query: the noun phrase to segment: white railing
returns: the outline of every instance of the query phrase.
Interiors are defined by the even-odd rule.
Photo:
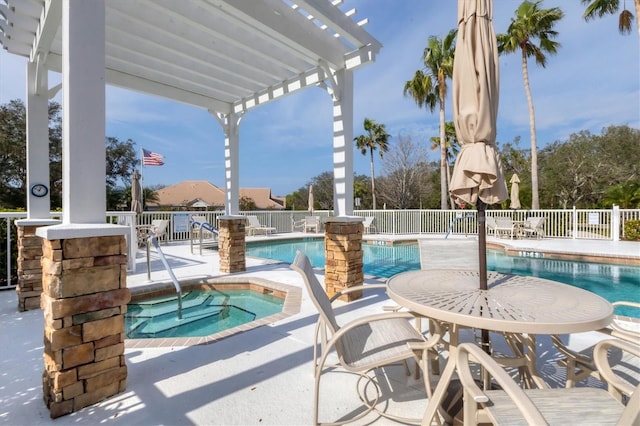
[[[640,220],[640,209],[616,209],[522,210],[515,211],[495,210],[487,210],[487,215],[495,217],[508,217],[517,221],[522,221],[531,216],[541,216],[545,218],[544,231],[545,238],[560,238],[614,240],[625,238],[624,224],[629,220]],[[476,210],[355,210],[354,215],[365,217],[374,217],[375,233],[391,235],[426,235],[430,234],[473,235],[477,233]],[[154,219],[170,220],[167,241],[189,241],[188,225],[191,215],[205,216],[208,222],[217,227],[217,218],[225,214],[221,212],[211,212],[193,211],[191,212],[144,212],[136,217],[133,212],[106,212],[106,222],[130,226],[131,230],[126,236],[129,247],[130,260],[129,269],[136,267],[133,263],[136,246],[136,225],[150,225]],[[1,212],[0,217],[0,288],[16,287],[17,234],[14,221],[28,216],[23,212]],[[253,211],[243,213],[257,216],[262,225],[276,228],[276,233],[288,233],[293,231],[293,222],[301,220],[312,213],[305,211]],[[314,211],[313,215],[319,216],[324,220],[331,215],[331,211]],[[61,217],[61,212],[51,212],[51,218]]]

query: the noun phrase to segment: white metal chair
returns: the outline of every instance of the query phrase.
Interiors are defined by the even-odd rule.
[[[475,425],[479,423],[506,424],[551,425],[582,424],[598,424],[637,425],[640,420],[640,385],[634,387],[613,372],[608,362],[607,352],[612,348],[618,348],[640,357],[640,346],[617,339],[610,339],[599,342],[594,349],[595,362],[601,375],[605,378],[610,390],[586,387],[576,388],[535,389],[523,390],[513,380],[497,363],[478,346],[469,343],[459,344],[456,359],[458,376],[463,386],[463,405],[464,425]],[[480,390],[470,369],[471,364],[478,364],[488,372],[502,389],[500,390]],[[613,395],[619,392],[629,398],[626,406]]]
[[[593,377],[599,380],[603,380],[594,362],[593,353],[595,345],[591,346],[580,352],[575,352],[566,346],[559,335],[551,335],[552,342],[564,357],[559,363],[562,366],[566,367],[566,387],[570,388],[588,377]],[[624,375],[631,383],[640,384],[640,360],[627,353],[617,351],[610,354],[610,363],[614,371],[619,375]],[[626,327],[625,324],[638,321],[638,319],[624,316],[616,315],[610,326],[598,331],[629,342],[638,344],[640,340],[639,328],[634,330]],[[640,309],[640,303],[625,301],[612,302],[613,308],[623,306]]]
[[[375,217],[365,217],[363,222],[364,232],[364,233],[368,233],[375,232],[377,228],[373,224]]]
[[[523,228],[521,230],[524,236],[530,237],[534,236],[539,239],[544,237],[545,232],[543,227],[545,223],[546,219],[545,217],[529,217],[524,224]]]
[[[361,317],[342,326],[338,324],[332,305],[337,298],[350,292],[366,289],[385,288],[384,284],[352,287],[337,294],[330,299],[315,275],[310,261],[304,253],[298,252],[291,268],[299,272],[304,280],[308,293],[319,313],[319,318],[315,328],[313,358],[315,383],[313,424],[318,424],[319,397],[321,377],[326,370],[335,367],[327,365],[327,357],[334,349],[337,354],[340,366],[346,370],[357,374],[366,380],[371,380],[366,374],[375,369],[400,362],[405,362],[409,359],[415,359],[423,372],[425,389],[429,398],[431,394],[427,361],[429,349],[434,347],[440,339],[439,328],[426,340],[409,322],[413,315],[407,312],[382,313]],[[366,410],[354,417],[338,424],[357,420],[375,409],[378,398],[371,402],[364,401],[367,406]],[[383,412],[378,412],[381,416],[406,422],[411,420]],[[318,353],[318,342],[321,346]]]
[[[486,231],[487,235],[491,235],[498,236],[496,232],[497,226],[496,219],[492,216],[486,216],[485,221],[486,227]]]
[[[501,237],[502,235],[509,236],[511,240],[518,236],[519,227],[517,223],[515,223],[511,218],[499,217],[495,219],[496,225],[494,231],[496,237]]]
[[[320,218],[320,216],[306,216],[304,220],[304,231],[305,233],[310,231],[313,230],[313,232],[318,233],[320,230],[321,223]]]

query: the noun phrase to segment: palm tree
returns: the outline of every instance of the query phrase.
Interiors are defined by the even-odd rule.
[[[545,53],[556,54],[560,44],[552,39],[557,36],[557,32],[553,30],[554,25],[565,15],[560,8],[540,9],[541,0],[534,2],[525,0],[515,12],[516,18],[512,18],[506,34],[497,35],[498,49],[500,54],[521,51],[523,81],[529,109],[531,146],[531,173],[532,195],[532,209],[539,209],[537,148],[535,120],[535,115],[529,80],[527,58],[533,56],[539,66],[546,67],[546,58]],[[535,44],[535,40],[539,40],[539,45]]]
[[[406,82],[404,88],[404,96],[411,96],[420,108],[427,106],[432,113],[439,104],[439,116],[440,140],[446,140],[445,127],[445,102],[447,91],[446,79],[452,77],[454,55],[455,51],[455,40],[457,33],[457,29],[452,29],[443,40],[435,36],[430,36],[423,54],[424,70],[417,70],[412,80]],[[441,209],[447,209],[448,188],[447,183],[447,157],[446,144],[441,144],[440,149],[440,154]]]
[[[620,9],[619,0],[581,0],[582,4],[587,4],[583,17],[587,21],[594,19],[597,17],[602,17],[607,14],[614,14]],[[630,34],[634,16],[630,11],[626,9],[626,1],[623,1],[623,9],[619,16],[618,29],[621,34]],[[636,13],[636,21],[640,37],[640,0],[634,0]]]
[[[373,153],[376,149],[379,149],[380,158],[383,158],[383,154],[388,151],[388,139],[390,135],[386,133],[385,126],[384,124],[378,124],[373,120],[365,117],[364,122],[364,129],[368,134],[357,136],[354,140],[358,149],[360,149],[362,154],[366,155],[368,151],[370,155],[371,183],[372,199],[372,204],[374,211],[376,208],[375,179]]]
[[[445,125],[445,146],[447,162],[447,171],[446,175],[447,179],[447,187],[450,187],[451,179],[451,164],[454,160],[460,149],[455,129],[455,124],[451,121],[447,121]],[[430,138],[432,150],[441,149],[440,137],[436,136]],[[449,198],[451,209],[455,209],[455,203],[453,198],[450,194]]]

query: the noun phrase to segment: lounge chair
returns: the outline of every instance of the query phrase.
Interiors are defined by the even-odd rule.
[[[310,231],[313,230],[317,234],[320,230],[320,224],[321,226],[320,216],[306,216],[304,220],[304,229],[303,229],[305,233]]]
[[[367,375],[370,371],[399,362],[405,362],[406,372],[410,374],[406,361],[414,358],[424,373],[425,390],[430,398],[431,392],[427,359],[430,351],[440,340],[439,328],[428,340],[408,322],[414,316],[407,312],[383,313],[360,317],[342,326],[338,324],[332,305],[337,298],[351,292],[366,289],[383,289],[387,287],[383,284],[352,287],[339,292],[330,299],[314,273],[311,263],[304,253],[298,252],[291,268],[300,273],[304,281],[308,294],[320,314],[315,330],[313,358],[315,379],[313,424],[318,424],[319,397],[321,377],[325,371],[333,370],[336,366],[327,365],[327,357],[334,349],[337,353],[340,367],[348,371],[358,374],[365,380],[371,380]],[[377,398],[362,412],[346,421],[355,421],[375,409]],[[384,412],[377,412],[382,416],[402,421],[409,420]],[[318,342],[321,346],[318,353]]]
[[[257,216],[253,215],[247,215],[246,217],[248,222],[247,233],[250,235],[255,235],[262,232],[265,236],[276,231],[276,227],[270,227],[262,225],[259,221]]]
[[[592,377],[601,381],[604,379],[596,367],[593,357],[594,346],[589,347],[580,352],[576,352],[568,348],[559,335],[551,335],[552,342],[564,357],[559,363],[562,366],[566,367],[566,387],[570,388],[588,377]],[[637,344],[640,342],[640,331],[626,327],[627,323],[638,322],[637,318],[616,315],[608,327],[599,331],[625,341]],[[610,361],[613,370],[617,373],[625,376],[636,384],[640,384],[640,360],[626,353],[611,354]],[[625,301],[612,302],[613,307],[623,306],[640,309],[640,303]]]
[[[365,217],[363,222],[364,232],[364,233],[368,233],[375,232],[376,228],[373,224],[373,222],[375,219],[375,217]]]
[[[534,236],[539,239],[544,237],[545,232],[543,228],[546,218],[544,217],[529,217],[525,222],[523,227],[521,231],[524,236],[530,237]]]
[[[597,343],[594,352],[596,365],[609,386],[609,390],[587,387],[566,389],[566,388],[524,390],[517,385],[506,371],[479,347],[470,343],[464,343],[458,346],[456,361],[458,376],[463,386],[463,409],[465,425],[475,425],[479,423],[540,425],[545,424],[603,424],[636,425],[640,420],[640,385],[634,387],[613,372],[608,362],[607,353],[610,348],[618,348],[640,358],[640,346],[617,339],[610,339]],[[493,378],[502,390],[480,390],[470,370],[470,357],[473,364],[480,364]],[[630,398],[626,406],[613,395],[619,392]]]

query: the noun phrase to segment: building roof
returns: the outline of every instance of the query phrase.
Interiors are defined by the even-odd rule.
[[[223,208],[225,197],[225,190],[207,181],[185,181],[157,190],[158,199],[158,203],[149,203],[149,205],[162,206],[189,206],[187,207],[207,206],[213,209],[218,209]],[[274,209],[284,209],[285,205],[281,198],[271,196],[271,190],[268,188],[240,188],[240,197],[245,197],[250,198],[256,203],[256,208],[261,210]]]

